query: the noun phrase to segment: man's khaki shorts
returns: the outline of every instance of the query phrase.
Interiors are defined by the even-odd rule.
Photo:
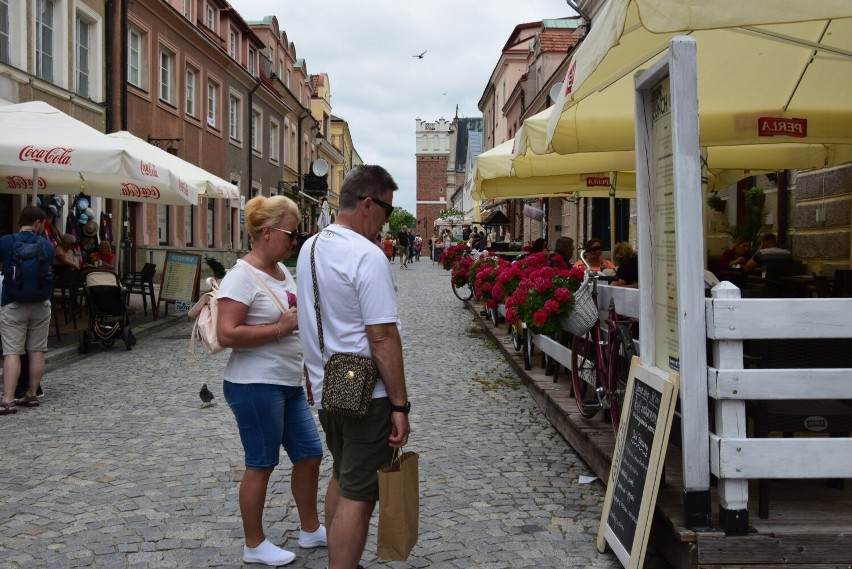
[[[46,352],[48,348],[48,339],[51,316],[51,304],[49,300],[25,303],[12,302],[0,308],[0,333],[2,333],[2,346],[4,355],[21,355],[27,352]]]

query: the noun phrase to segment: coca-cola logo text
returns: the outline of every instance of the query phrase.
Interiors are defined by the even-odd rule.
[[[160,200],[160,191],[156,186],[146,187],[131,182],[129,183],[122,183],[121,191],[121,195],[124,196],[139,198],[145,198],[153,200]]]
[[[65,165],[66,166],[71,164],[71,155],[74,150],[73,148],[56,147],[44,149],[35,147],[31,145],[26,145],[19,153],[19,160],[23,162],[30,161],[47,164]]]
[[[33,186],[33,182],[32,178],[16,175],[6,177],[7,183],[7,189],[31,189]],[[38,177],[38,189],[46,189],[47,183],[43,177]]]
[[[140,170],[142,175],[149,177],[157,178],[159,177],[156,166],[155,164],[142,161],[140,161]]]

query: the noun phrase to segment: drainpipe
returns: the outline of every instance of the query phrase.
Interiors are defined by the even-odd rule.
[[[578,7],[575,0],[566,0],[566,4],[571,8],[585,20],[587,28],[586,31],[587,35],[590,30],[591,32],[592,21],[590,17]]]
[[[253,132],[252,119],[252,112],[253,96],[255,92],[261,85],[261,81],[259,77],[256,77],[256,85],[248,92],[248,130],[249,134],[247,142],[248,155],[247,156],[248,164],[247,168],[248,184],[248,191],[247,198],[251,198],[253,167],[253,160],[252,137]]]

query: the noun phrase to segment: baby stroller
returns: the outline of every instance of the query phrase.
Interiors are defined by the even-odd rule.
[[[83,291],[89,307],[89,325],[80,335],[78,351],[82,353],[87,353],[93,343],[99,343],[106,347],[111,347],[116,340],[122,340],[129,351],[137,341],[129,326],[129,318],[125,304],[123,290],[118,275],[111,270],[105,269],[95,269],[86,272],[84,276]]]

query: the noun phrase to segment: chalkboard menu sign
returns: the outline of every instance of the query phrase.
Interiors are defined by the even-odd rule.
[[[602,552],[608,542],[624,566],[630,568],[642,567],[667,444],[676,400],[678,376],[662,370],[642,366],[638,357],[633,358],[607,489],[597,542],[598,549]]]
[[[164,266],[161,277],[160,292],[158,302],[172,303],[176,301],[196,301],[198,292],[201,267],[201,255],[197,254],[171,251],[167,252]]]

